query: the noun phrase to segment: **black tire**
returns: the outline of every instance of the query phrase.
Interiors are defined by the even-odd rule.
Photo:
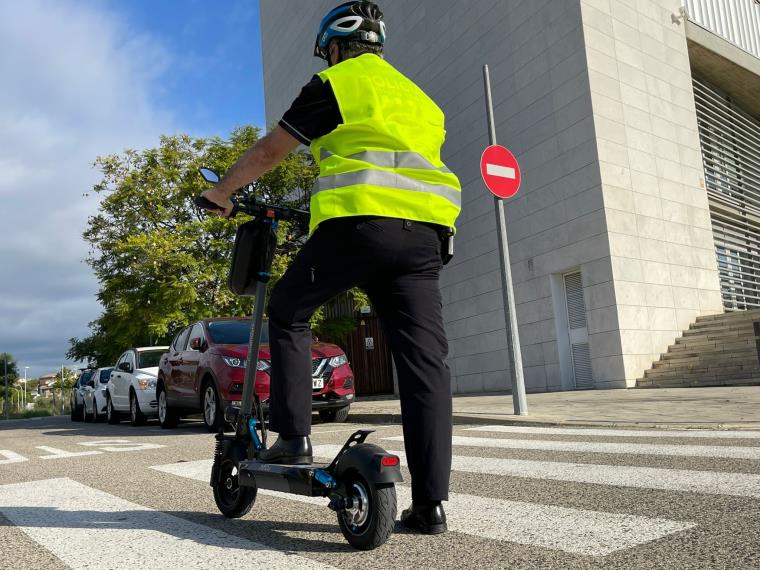
[[[84,406],[77,406],[74,402],[74,405],[72,405],[70,415],[71,421],[75,421],[79,422],[84,420]],[[76,402],[76,400],[73,401]]]
[[[359,501],[356,512],[351,512],[344,509],[337,512],[338,523],[344,536],[351,546],[360,550],[372,550],[384,544],[393,532],[397,511],[397,500],[395,488],[393,484],[381,486],[370,484],[359,474],[354,472],[345,479],[345,485],[350,496]]]
[[[147,419],[140,409],[138,400],[134,391],[132,389],[130,392],[130,422],[132,426],[141,426],[145,424]]]
[[[224,421],[224,416],[219,395],[214,382],[210,380],[206,380],[203,384],[203,388],[201,392],[201,409],[204,423],[208,431],[213,433],[218,432]]]
[[[257,488],[248,486],[242,487],[238,485],[237,473],[239,462],[245,458],[245,450],[231,442],[224,442],[223,447],[223,453],[215,458],[215,472],[219,474],[212,483],[213,495],[219,511],[227,518],[239,518],[245,516],[251,509],[256,500]]]
[[[95,404],[93,401],[93,413],[91,414],[87,412],[86,406],[83,406],[84,411],[83,412],[83,419],[85,423],[94,423],[95,421],[95,417],[96,413]]]
[[[158,416],[160,426],[164,429],[168,429],[176,427],[179,423],[180,417],[176,410],[171,408],[169,405],[166,391],[163,384],[159,384],[157,388]]]
[[[121,415],[118,411],[113,408],[112,401],[110,394],[107,394],[107,412],[106,416],[107,420],[107,423],[113,425],[118,424],[121,420]]]
[[[349,415],[350,405],[344,407],[336,409],[329,409],[319,410],[319,416],[321,421],[326,423],[333,422],[337,423],[341,423],[346,421]]]

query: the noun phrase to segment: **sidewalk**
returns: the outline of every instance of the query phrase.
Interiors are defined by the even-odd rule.
[[[512,397],[510,393],[491,393],[455,396],[453,402],[455,424],[474,424],[567,425],[712,429],[760,429],[760,386],[735,387],[647,389],[597,390],[527,394],[529,416],[513,416]],[[350,417],[353,422],[398,423],[401,419],[399,401],[392,397],[360,399],[352,405]]]

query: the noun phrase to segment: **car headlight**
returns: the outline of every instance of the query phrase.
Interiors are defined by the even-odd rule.
[[[236,368],[245,368],[247,360],[233,357],[228,357],[224,356],[223,359],[226,364],[231,367]]]
[[[271,365],[269,361],[267,360],[262,360],[260,359],[257,364],[257,370],[262,371],[266,371],[270,369]]]
[[[156,379],[140,378],[136,381],[140,390],[155,389],[156,385]]]
[[[338,356],[332,357],[329,362],[329,364],[332,368],[336,368],[343,365],[347,363],[348,361],[347,357],[344,355],[340,355]]]

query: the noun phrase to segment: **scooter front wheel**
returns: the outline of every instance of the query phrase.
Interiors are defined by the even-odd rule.
[[[247,514],[254,504],[258,488],[249,486],[241,487],[238,482],[239,466],[239,458],[229,451],[214,459],[219,462],[216,472],[216,478],[212,485],[214,498],[219,511],[227,518],[239,518]],[[228,445],[228,450],[233,447]]]
[[[397,500],[394,484],[377,485],[368,483],[360,474],[353,474],[346,479],[345,485],[349,507],[338,511],[337,516],[340,528],[344,536],[351,546],[360,550],[371,550],[384,544],[391,534],[394,528],[397,510]]]

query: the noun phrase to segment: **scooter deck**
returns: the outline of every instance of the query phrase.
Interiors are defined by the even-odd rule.
[[[306,496],[327,496],[336,483],[327,470],[330,464],[287,465],[264,463],[254,459],[240,462],[238,479],[240,486],[248,486]]]

